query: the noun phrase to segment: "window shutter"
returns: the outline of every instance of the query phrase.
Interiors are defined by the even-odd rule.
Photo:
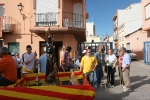
[[[57,25],[58,17],[58,0],[36,0],[36,26],[44,26],[53,25]]]
[[[53,12],[57,13],[58,11],[58,0],[36,0],[36,13],[42,13]]]

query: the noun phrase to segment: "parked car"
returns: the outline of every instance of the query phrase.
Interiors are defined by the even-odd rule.
[[[127,50],[127,52],[130,56],[132,61],[133,60],[137,60],[137,55],[133,52],[131,50]]]

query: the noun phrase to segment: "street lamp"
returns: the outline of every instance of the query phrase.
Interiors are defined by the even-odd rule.
[[[23,7],[22,3],[21,3],[17,5],[18,7],[18,11],[19,9],[23,19],[24,21],[26,18],[25,14],[22,14],[21,12],[23,8]]]
[[[17,5],[19,10],[21,11],[23,7],[22,3],[21,3]]]

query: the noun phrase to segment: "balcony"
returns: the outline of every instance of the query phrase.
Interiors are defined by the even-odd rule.
[[[118,36],[116,35],[114,35],[113,38],[114,41],[118,40]]]
[[[2,19],[3,20],[2,23],[3,26],[2,27],[3,32],[7,32],[20,33],[21,29],[19,28],[21,28],[21,24],[13,18],[9,16],[3,16]]]
[[[63,12],[62,15],[62,23],[62,27],[77,28],[84,28],[84,21],[83,17],[84,19],[83,15],[79,14],[77,14],[69,12]],[[40,13],[36,14],[36,25],[34,26],[42,26],[40,27],[47,26],[54,26],[58,25],[58,21],[61,21],[61,20],[60,20],[57,18],[61,16],[57,16],[62,14],[52,12],[47,12],[49,13]]]
[[[36,26],[54,26],[58,24],[58,13],[50,12],[46,13],[40,13],[36,14]]]
[[[63,12],[62,17],[62,26],[65,27],[78,28],[82,28],[80,29],[84,28],[84,19],[83,15],[79,14],[77,14],[69,12]]]
[[[113,29],[116,30],[117,28],[117,24],[114,24]]]
[[[63,13],[59,12],[59,13],[50,12],[48,13],[41,13],[35,14],[35,26],[31,27],[29,30],[30,32],[37,33],[45,33],[45,31],[48,27],[49,26],[50,26],[50,30],[52,34],[71,34],[75,36],[76,37],[80,37],[80,41],[85,41],[86,39],[84,21],[86,20],[83,15],[79,14],[77,14],[69,12],[61,12]]]

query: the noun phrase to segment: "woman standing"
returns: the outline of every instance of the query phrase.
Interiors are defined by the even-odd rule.
[[[119,50],[119,64],[118,68],[120,80],[120,85],[123,86],[124,84],[122,71],[122,66],[123,56],[121,52]]]
[[[108,51],[108,55],[105,60],[107,64],[108,68],[108,74],[107,79],[108,77],[108,83],[110,83],[110,85],[113,89],[114,85],[114,78],[115,68],[117,61],[117,59],[115,55],[111,53],[113,52],[112,51],[110,48]]]

